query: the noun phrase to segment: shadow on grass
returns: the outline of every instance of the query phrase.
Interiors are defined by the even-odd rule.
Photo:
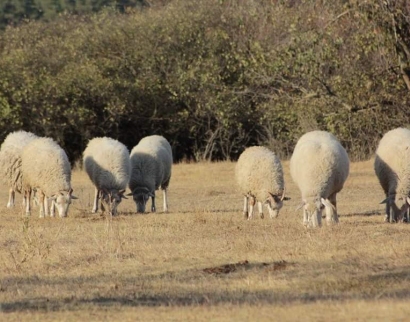
[[[298,291],[257,290],[253,291],[248,289],[230,290],[224,290],[220,289],[213,291],[196,292],[188,291],[182,288],[179,295],[177,290],[171,294],[167,291],[155,293],[139,289],[134,278],[128,278],[124,281],[129,287],[121,294],[113,294],[84,297],[77,297],[73,296],[58,298],[49,298],[41,297],[0,303],[0,313],[21,312],[76,311],[92,307],[97,308],[105,308],[122,306],[133,307],[185,306],[233,304],[234,305],[288,305],[296,303],[308,304],[318,302],[327,302],[357,300],[381,300],[385,299],[410,300],[410,289],[404,284],[408,280],[410,267],[406,266],[395,272],[384,272],[355,279],[361,282],[379,286],[378,288],[359,293],[353,292],[348,281],[346,291],[340,289],[334,293],[311,290],[298,292]],[[258,270],[257,273],[261,273],[261,269],[273,271],[286,269],[295,264],[282,261],[267,263],[251,263],[245,261],[232,264],[228,264],[200,270],[193,270],[197,273],[187,277],[188,271],[178,273],[178,280],[190,282],[194,279],[203,278],[222,278],[228,274],[242,274],[249,270]],[[75,279],[65,278],[50,280],[37,277],[8,279],[3,285],[20,284],[24,283],[33,287],[46,284],[67,285],[67,284],[96,283],[102,276]],[[396,283],[400,289],[392,289],[384,288],[385,285],[391,285]],[[150,279],[162,279],[165,274],[151,275]],[[93,294],[93,288],[88,291]],[[404,281],[402,287],[400,281]]]

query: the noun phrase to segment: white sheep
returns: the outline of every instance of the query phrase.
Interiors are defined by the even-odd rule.
[[[21,155],[22,151],[25,146],[33,140],[37,138],[36,134],[24,131],[17,131],[9,134],[1,145],[0,154],[0,172],[3,177],[4,183],[9,186],[9,197],[7,205],[7,209],[13,207],[15,203],[15,192],[21,193],[22,191]],[[24,196],[23,197],[23,206],[26,202]]]
[[[290,169],[291,177],[298,187],[302,196],[304,217],[303,222],[305,226],[314,227],[321,226],[322,212],[323,208],[325,208],[327,224],[338,223],[338,218],[336,202],[336,194],[341,191],[349,173],[349,159],[346,151],[342,146],[334,135],[325,131],[313,131],[305,134],[300,138],[296,145],[290,161]]]
[[[169,143],[164,137],[157,135],[153,135],[144,138],[133,148],[130,155],[131,165],[131,177],[129,183],[129,188],[132,192],[127,195],[132,195],[137,207],[137,212],[144,213],[147,202],[150,196],[152,200],[151,212],[155,212],[155,190],[163,189],[163,208],[164,212],[168,211],[167,189],[169,185],[173,160],[171,147]]]
[[[376,151],[376,155],[374,165],[374,169],[385,194],[387,198],[381,203],[386,203],[386,213],[385,222],[409,221],[410,189],[410,130],[405,128],[397,128],[386,133],[381,140]]]
[[[124,193],[130,178],[130,171],[131,169],[129,152],[125,145],[114,139],[105,137],[91,139],[83,153],[83,165],[85,170],[95,187],[95,193],[92,212],[94,213],[98,211],[98,199],[101,199],[101,207],[102,211],[108,210],[108,215],[116,215],[118,206],[124,197]]]
[[[236,181],[240,189],[245,193],[244,198],[244,206],[243,213],[246,219],[251,219],[253,215],[254,205],[258,203],[258,210],[261,218],[263,218],[262,200],[266,204],[271,218],[277,217],[283,205],[283,200],[288,200],[289,198],[285,197],[285,190],[282,166],[280,160],[275,153],[267,148],[259,146],[248,147],[240,156],[235,167],[235,175]],[[248,210],[249,203],[249,212]]]
[[[48,215],[48,197],[52,201],[50,215],[54,218],[54,208],[56,205],[60,217],[66,217],[72,199],[78,199],[72,195],[71,180],[71,167],[67,156],[64,150],[54,141],[50,138],[37,138],[25,146],[22,152],[22,164],[21,169],[23,176],[23,187],[26,198],[26,214],[30,215],[30,194],[34,188],[39,196],[40,212],[40,218]]]

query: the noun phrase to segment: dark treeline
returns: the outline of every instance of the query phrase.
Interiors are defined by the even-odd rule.
[[[88,14],[99,11],[106,7],[111,7],[121,12],[125,12],[130,9],[135,8],[141,8],[150,4],[144,0],[1,0],[0,7],[0,30],[9,25],[17,25],[25,20],[36,20],[49,21],[58,17],[61,13],[84,14]]]
[[[55,138],[67,151],[72,161],[78,159],[89,138],[105,135],[119,139],[131,149],[144,135],[163,134],[174,147],[176,159],[211,160],[235,159],[246,146],[260,144],[272,147],[283,157],[288,157],[301,133],[315,129],[327,130],[335,133],[355,160],[371,156],[381,136],[391,128],[409,125],[410,8],[405,0],[345,1],[203,0],[197,1],[175,0],[150,3],[143,8],[120,13],[113,7],[98,13],[76,15],[67,13],[49,21],[23,22],[0,33],[0,140],[10,132],[21,128]]]

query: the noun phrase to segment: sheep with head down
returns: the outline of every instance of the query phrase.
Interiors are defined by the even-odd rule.
[[[83,167],[95,187],[95,192],[92,211],[94,213],[98,211],[98,200],[101,200],[101,209],[109,215],[116,215],[118,206],[125,197],[124,194],[130,178],[130,171],[131,169],[129,156],[129,152],[125,145],[114,139],[106,137],[99,137],[90,140],[86,148],[83,153]]]
[[[267,206],[270,218],[274,218],[278,216],[279,212],[283,205],[283,201],[290,199],[285,196],[285,191],[283,173],[281,162],[274,152],[265,147],[259,146],[254,146],[246,149],[240,156],[235,167],[235,175],[236,181],[239,187],[244,194],[244,204],[243,213],[246,219],[252,219],[255,204],[257,204],[260,217],[264,218],[262,202]]]
[[[303,222],[305,226],[312,227],[316,227],[321,226],[322,212],[325,208],[326,218],[327,224],[338,223],[336,196],[342,189],[349,173],[349,159],[346,151],[342,146],[334,135],[325,131],[313,131],[305,134],[300,138],[296,145],[290,161],[290,170],[291,176],[301,192],[303,205]]]
[[[34,139],[38,138],[35,134],[20,130],[22,131],[16,131],[8,134],[1,146],[0,153],[0,173],[2,174],[4,181],[9,187],[9,197],[7,207],[8,208],[14,207],[15,201],[15,192],[22,193],[22,183],[21,160],[21,156],[23,148]],[[23,205],[27,204],[23,195]]]
[[[380,183],[387,198],[381,202],[386,204],[386,213],[385,222],[392,222],[409,221],[410,203],[410,130],[405,128],[397,128],[386,133],[381,140],[376,151],[376,155],[374,163],[374,169]]]
[[[151,196],[152,200],[151,211],[156,212],[155,199],[155,191],[161,188],[163,192],[163,208],[164,212],[168,212],[168,207],[167,190],[170,182],[172,165],[173,162],[172,149],[168,141],[163,137],[159,135],[152,135],[143,138],[132,150],[130,154],[131,166],[131,177],[129,183],[129,189],[132,191],[128,195],[132,196],[136,205],[138,213],[145,213],[146,204]]]
[[[71,200],[77,198],[72,195],[73,190],[71,187],[71,167],[67,156],[65,152],[55,141],[50,138],[37,138],[25,146],[22,152],[22,164],[21,168],[23,177],[23,187],[26,198],[26,214],[29,215],[31,210],[30,203],[31,192],[35,189],[39,197],[40,211],[40,217],[48,216],[48,200],[51,199],[50,216],[54,217],[55,206],[56,207],[60,217],[66,217]]]

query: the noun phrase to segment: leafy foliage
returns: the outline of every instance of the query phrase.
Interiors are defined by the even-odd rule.
[[[0,37],[0,137],[5,137],[9,131],[22,128],[54,137],[66,148],[73,161],[79,157],[88,139],[100,134],[118,138],[131,148],[145,135],[161,133],[171,141],[177,159],[210,160],[235,159],[246,145],[266,144],[285,157],[290,154],[299,136],[308,130],[319,129],[329,130],[338,136],[354,158],[363,159],[371,155],[380,137],[390,128],[409,125],[407,74],[410,29],[405,27],[410,16],[402,0],[389,7],[382,1],[369,4],[341,1],[276,1],[274,5],[268,0],[234,1],[191,1],[175,0],[123,14],[111,8],[98,13],[77,15],[63,14],[47,22],[34,21],[7,28]],[[52,3],[78,4],[69,0]]]

